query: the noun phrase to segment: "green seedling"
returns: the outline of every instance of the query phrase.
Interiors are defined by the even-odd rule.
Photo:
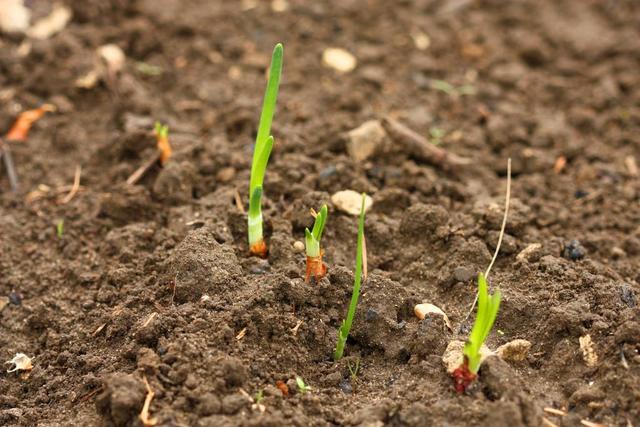
[[[462,365],[453,372],[455,388],[457,392],[462,393],[476,379],[481,363],[481,349],[495,323],[501,300],[501,294],[499,290],[490,295],[488,291],[488,277],[498,255],[506,227],[510,199],[511,177],[511,159],[508,159],[507,172],[507,187],[505,201],[505,209],[500,233],[496,249],[492,259],[485,273],[478,273],[478,292],[467,318],[478,303],[477,315],[470,334],[465,344],[463,351],[464,356]]]
[[[305,231],[306,269],[305,282],[309,282],[311,275],[318,281],[326,275],[327,268],[322,259],[324,252],[320,246],[320,241],[325,225],[328,213],[327,205],[323,205],[319,212],[315,216],[315,223],[311,232],[307,227]]]
[[[474,86],[466,84],[457,87],[446,81],[442,80],[435,79],[430,81],[430,87],[435,90],[441,91],[450,96],[457,97],[463,95],[475,95],[476,91]]]
[[[62,219],[58,221],[56,225],[56,232],[58,239],[61,239],[63,237],[64,229],[64,219]]]
[[[265,258],[267,253],[267,249],[263,234],[263,222],[261,206],[263,191],[263,184],[266,167],[273,147],[274,139],[270,134],[271,126],[276,104],[282,67],[283,51],[283,44],[277,44],[273,50],[268,81],[264,97],[254,150],[251,171],[249,194],[248,234],[250,253]]]
[[[352,295],[346,318],[343,322],[338,331],[338,338],[336,348],[334,354],[334,360],[336,361],[342,358],[347,339],[352,325],[356,310],[359,297],[362,278],[363,265],[364,231],[365,209],[365,201],[366,195],[363,193],[359,220],[357,242],[356,265],[356,269],[353,288]]]
[[[298,389],[301,394],[304,394],[311,391],[311,387],[307,385],[304,381],[302,377],[298,376],[296,376],[296,382]]]
[[[161,67],[144,62],[138,62],[135,64],[136,70],[145,75],[152,76],[158,76],[162,74],[163,73],[163,69]]]
[[[455,383],[456,391],[460,393],[464,392],[467,386],[476,378],[481,362],[481,354],[480,350],[491,330],[494,324],[499,309],[501,298],[501,294],[498,289],[493,294],[489,295],[487,281],[483,273],[480,273],[478,279],[478,309],[476,318],[469,337],[463,349],[464,359],[463,365],[456,369],[453,374]]]
[[[257,405],[261,403],[261,402],[264,398],[264,393],[262,389],[260,389],[255,393],[254,400]]]
[[[446,133],[442,128],[436,127],[432,127],[429,131],[431,144],[436,145],[438,145],[442,144],[443,139]]]
[[[351,364],[351,362],[348,362],[347,366],[350,373],[351,381],[353,383],[355,383],[357,379],[358,374],[360,370],[360,358],[357,358],[354,364]]]

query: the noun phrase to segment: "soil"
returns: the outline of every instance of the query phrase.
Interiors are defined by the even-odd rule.
[[[0,424],[27,426],[90,425],[137,426],[146,394],[145,377],[154,393],[149,412],[161,426],[430,426],[541,426],[545,418],[559,426],[575,426],[586,420],[608,426],[640,426],[640,182],[631,160],[640,158],[640,5],[634,0],[537,1],[403,0],[288,1],[288,10],[277,12],[268,1],[143,0],[67,0],[74,17],[64,30],[47,40],[32,40],[28,50],[21,36],[0,36],[0,129],[7,130],[19,112],[50,101],[59,109],[36,122],[27,141],[11,145],[22,189],[12,194],[3,171],[0,181],[0,294],[9,301],[0,314],[0,347],[4,362],[20,351],[33,359],[32,372],[0,373]],[[489,281],[503,292],[503,302],[488,346],[493,349],[515,338],[533,343],[526,360],[514,363],[491,357],[484,363],[474,388],[459,396],[440,359],[449,340],[465,338],[474,316],[465,320],[476,292],[475,274],[487,268],[501,224],[507,157],[513,158],[512,202],[504,242]],[[283,79],[273,128],[276,144],[266,175],[264,209],[269,260],[248,257],[245,216],[235,204],[236,191],[246,205],[251,154],[271,49],[280,40],[285,46]],[[446,169],[399,149],[358,163],[348,154],[346,133],[365,122],[392,117],[427,138],[444,133],[438,145],[472,163]],[[331,356],[353,283],[357,218],[338,211],[330,202],[331,193],[347,189],[369,193],[374,201],[365,221],[369,270],[344,360],[334,363]],[[304,255],[293,248],[324,201],[330,208],[323,244],[329,274],[318,283],[304,284]],[[75,81],[92,68],[95,49],[109,42],[126,53],[126,66],[116,78],[90,89],[76,88]],[[154,154],[153,121],[168,122],[174,154],[166,166],[153,168],[136,186],[126,185],[127,176]],[[322,51],[330,46],[346,49],[359,60],[352,73],[339,73],[322,65]],[[412,306],[428,301],[445,310],[454,327],[450,332],[440,318],[416,319]],[[82,166],[81,190],[68,204],[59,203],[57,189],[72,184],[76,165]],[[598,360],[590,367],[583,359],[579,338],[589,334]],[[420,31],[430,37],[427,49],[417,49],[414,39]],[[312,388],[305,394],[296,388],[296,375]],[[564,417],[543,412],[545,406],[564,410]],[[255,406],[252,398],[262,390],[263,399]],[[160,68],[153,74],[140,62]],[[536,242],[540,247],[517,255]],[[349,371],[360,361],[356,377]],[[64,220],[61,237],[55,229]]]

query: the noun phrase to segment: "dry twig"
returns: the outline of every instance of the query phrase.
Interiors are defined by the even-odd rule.
[[[82,170],[80,165],[76,166],[73,184],[69,193],[60,200],[59,204],[65,204],[71,201],[78,191],[80,187],[80,182],[81,174]]]
[[[143,407],[141,412],[139,418],[145,427],[149,427],[157,425],[157,419],[150,417],[149,410],[151,402],[155,394],[152,390],[145,375],[143,375],[144,382],[147,389],[147,393]]]
[[[417,159],[431,164],[445,170],[451,170],[457,167],[469,165],[472,161],[449,152],[432,144],[424,137],[396,120],[386,116],[382,121],[383,126],[391,138],[397,143],[403,146],[404,150]]]

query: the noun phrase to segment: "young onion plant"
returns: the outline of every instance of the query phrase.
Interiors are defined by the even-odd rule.
[[[463,363],[453,373],[455,388],[458,393],[463,393],[466,389],[477,377],[482,360],[481,353],[481,348],[493,327],[499,308],[501,300],[501,294],[499,290],[490,295],[488,291],[488,280],[489,274],[499,252],[506,226],[510,199],[511,177],[511,159],[508,159],[507,172],[507,187],[505,201],[505,209],[500,233],[496,249],[492,259],[485,273],[479,273],[478,280],[478,292],[469,315],[477,303],[477,315],[470,334],[463,349]]]
[[[325,225],[328,213],[327,205],[323,205],[319,212],[315,216],[315,223],[311,232],[307,227],[305,231],[306,269],[305,282],[308,283],[312,275],[314,276],[316,281],[318,281],[326,275],[327,268],[322,259],[324,252],[320,246],[320,241]]]
[[[491,296],[488,292],[488,285],[484,273],[479,273],[478,282],[478,309],[476,319],[463,350],[464,358],[463,364],[454,371],[453,375],[455,383],[455,388],[458,393],[464,392],[471,382],[475,381],[481,362],[481,348],[490,332],[497,316],[501,300],[501,293],[497,289]]]
[[[346,318],[342,324],[338,331],[338,338],[336,348],[334,354],[334,360],[336,361],[342,358],[347,339],[353,322],[359,298],[362,278],[363,264],[364,248],[364,231],[365,209],[365,201],[366,195],[363,193],[359,220],[357,242],[356,265],[356,269],[353,288],[352,295]]]
[[[261,207],[263,191],[263,184],[266,167],[273,147],[274,139],[270,134],[272,121],[275,110],[282,68],[283,52],[283,47],[280,43],[275,46],[273,51],[266,90],[264,97],[254,150],[251,171],[249,194],[248,234],[250,254],[265,258],[268,250],[263,235],[263,220]]]

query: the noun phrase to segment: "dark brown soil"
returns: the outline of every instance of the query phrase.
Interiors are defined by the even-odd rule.
[[[30,375],[0,374],[0,425],[137,425],[146,392],[144,375],[155,393],[149,412],[162,426],[327,426],[540,426],[544,416],[559,426],[578,426],[583,419],[609,426],[640,426],[640,184],[627,159],[640,157],[640,6],[636,0],[535,1],[403,0],[290,1],[287,12],[274,12],[269,1],[141,0],[66,1],[75,14],[67,28],[47,41],[33,41],[26,56],[22,37],[0,36],[0,130],[6,131],[19,112],[50,101],[59,109],[36,123],[27,142],[11,145],[23,191],[12,195],[3,171],[0,181],[0,294],[13,300],[0,313],[0,343],[2,362],[22,351],[34,359]],[[491,358],[484,364],[476,387],[467,395],[457,395],[440,359],[449,340],[464,338],[472,320],[464,321],[477,289],[473,277],[488,265],[500,229],[507,157],[513,157],[513,197],[505,241],[490,281],[504,296],[489,348],[520,337],[533,343],[528,359],[517,364]],[[323,241],[330,274],[318,284],[304,284],[304,255],[292,249],[312,220],[308,212],[345,188],[369,193],[375,202],[366,219],[369,271],[344,361],[331,361],[338,326],[345,314],[353,279],[357,219],[331,208]],[[273,131],[277,143],[266,175],[265,215],[270,252],[268,262],[247,257],[246,219],[233,202],[236,190],[245,200],[253,142],[271,49],[280,40],[286,46],[283,79]],[[345,133],[366,121],[391,116],[423,135],[444,130],[441,146],[473,163],[447,171],[401,151],[357,163],[347,153]],[[96,47],[115,42],[127,55],[126,67],[116,81],[87,90],[75,88],[75,81],[91,68]],[[175,156],[165,168],[152,170],[136,187],[123,182],[155,150],[151,127],[156,119],[168,123]],[[347,49],[359,59],[355,71],[343,75],[321,65],[322,51],[329,46]],[[417,320],[412,305],[422,301],[435,303],[449,315],[455,332],[449,333],[438,319]],[[55,189],[72,183],[76,165],[82,165],[82,188],[69,204],[58,204]],[[594,342],[599,363],[586,367],[578,339],[588,333]],[[434,88],[434,79],[473,89],[469,94],[446,93]],[[411,34],[426,32],[432,42],[426,50],[417,49]],[[515,257],[532,242],[542,247],[525,260]],[[141,73],[140,61],[162,68],[160,76]],[[296,375],[313,389],[304,395],[296,391]],[[52,189],[35,199],[26,195],[44,184]],[[262,389],[264,413],[249,399]],[[543,407],[564,408],[566,417],[543,413]],[[359,359],[361,369],[354,381],[347,368]],[[562,172],[554,172],[554,164],[561,155],[568,160]],[[57,238],[56,223],[63,218],[65,232]],[[280,380],[290,389],[286,398],[276,386]]]

